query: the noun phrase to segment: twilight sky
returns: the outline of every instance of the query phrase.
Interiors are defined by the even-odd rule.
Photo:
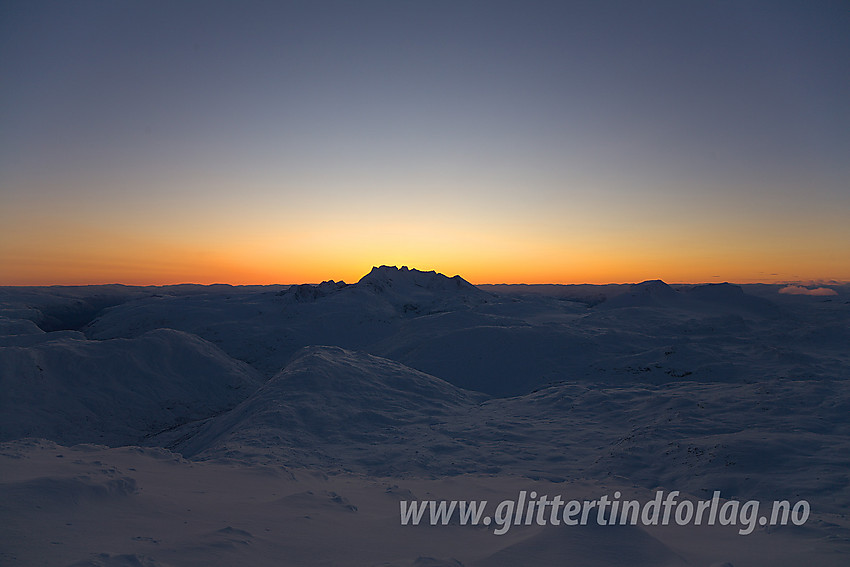
[[[838,1],[500,2],[424,1],[276,2],[43,2],[26,0],[0,2],[0,285],[102,283],[289,283],[338,279],[354,282],[374,265],[396,264],[460,275],[475,283],[606,283],[661,278],[668,282],[850,280],[850,2]]]

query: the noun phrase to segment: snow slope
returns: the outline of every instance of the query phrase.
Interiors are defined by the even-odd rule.
[[[445,565],[700,565],[844,565],[850,552],[850,349],[850,287],[834,285],[830,296],[780,294],[782,286],[672,285],[657,281],[615,286],[492,286],[483,291],[456,277],[382,265],[356,283],[257,287],[201,286],[0,289],[0,442],[0,553],[0,563],[27,565]],[[532,488],[591,498],[617,489],[647,500],[657,488],[703,499],[720,489],[724,498],[808,500],[813,518],[801,527],[761,528],[745,538],[729,527],[543,529],[533,525],[499,537],[481,526],[399,526],[398,500],[445,497],[498,500]]]
[[[821,513],[802,529],[759,530],[748,536],[739,536],[735,526],[623,526],[513,526],[506,535],[495,536],[490,528],[452,523],[445,526],[400,526],[398,501],[412,499],[480,499],[493,503],[516,497],[520,490],[587,500],[620,490],[629,497],[647,502],[652,494],[616,480],[550,482],[506,475],[429,478],[367,477],[351,474],[323,475],[320,470],[189,461],[162,449],[133,447],[109,448],[86,445],[66,447],[43,441],[23,440],[0,444],[0,564],[21,566],[226,567],[234,565],[271,566],[391,566],[395,567],[553,565],[575,564],[590,567],[621,565],[636,567],[680,566],[793,567],[803,564],[821,567],[842,567],[850,550],[846,518]]]
[[[440,380],[391,361],[334,347],[306,347],[286,368],[233,410],[209,420],[195,433],[193,426],[176,430],[152,441],[157,444],[166,444],[191,457],[207,455],[309,466],[367,469],[378,474],[427,469],[430,464],[423,459],[428,447],[419,447],[417,439],[410,439],[411,432],[429,429],[479,401],[483,396],[461,390]]]
[[[68,331],[5,338],[6,346],[0,347],[0,439],[9,440],[24,437],[42,437],[66,443],[95,442],[113,445],[137,443],[151,433],[210,416],[231,408],[259,387],[258,373],[245,364],[231,359],[213,345],[197,337],[180,331],[163,329],[148,332],[135,339],[116,339],[104,341],[88,341],[79,333]]]
[[[850,386],[845,381],[771,380],[755,384],[701,384],[678,382],[658,386],[645,384],[614,387],[565,382],[521,397],[491,399],[458,389],[438,379],[384,359],[331,347],[313,347],[305,349],[286,369],[234,409],[204,422],[174,429],[149,441],[196,459],[220,458],[261,464],[280,463],[298,467],[311,466],[376,475],[509,474],[560,480],[572,478],[622,478],[648,489],[657,486],[676,487],[704,497],[716,490],[741,499],[772,499],[777,494],[812,500],[820,509],[839,512],[850,507],[847,471],[850,466]]]

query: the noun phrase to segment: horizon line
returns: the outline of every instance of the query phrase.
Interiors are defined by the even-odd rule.
[[[745,281],[677,281],[669,282],[659,278],[654,278],[637,281],[611,281],[603,283],[577,282],[566,283],[560,282],[537,282],[533,283],[523,282],[471,282],[460,276],[464,280],[475,286],[592,286],[633,285],[653,281],[660,281],[670,286],[701,285],[715,284],[787,286],[791,285],[806,286],[839,286],[850,285],[850,280],[788,280],[766,281],[757,280]],[[342,280],[315,281],[284,283],[279,282],[269,283],[232,283],[221,281],[214,281],[207,283],[188,281],[183,281],[171,283],[129,283],[114,281],[93,283],[32,283],[12,284],[0,283],[0,288],[98,287],[105,287],[114,286],[144,288],[149,287],[155,287],[159,288],[185,286],[212,287],[218,286],[237,287],[288,287],[302,285],[319,285],[328,281],[353,285],[360,281],[346,282]]]

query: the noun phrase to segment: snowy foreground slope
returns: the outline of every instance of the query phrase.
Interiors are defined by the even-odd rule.
[[[0,547],[1,565],[483,565],[847,565],[850,555],[850,288],[830,285],[833,295],[779,294],[781,286],[671,286],[659,281],[619,286],[478,286],[431,272],[381,267],[354,284],[242,287],[221,286],[0,288]],[[803,525],[755,526],[744,536],[739,525],[599,526],[516,525],[501,536],[485,525],[400,525],[400,501],[456,499],[500,502],[530,491],[584,501],[619,492],[627,499],[649,502],[660,489],[697,502],[720,491],[723,500],[809,502],[812,514]]]

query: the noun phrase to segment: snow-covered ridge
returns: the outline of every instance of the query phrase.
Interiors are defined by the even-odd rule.
[[[312,465],[333,463],[344,468],[357,467],[363,457],[359,455],[358,446],[372,446],[373,454],[364,456],[378,469],[391,470],[409,469],[386,458],[380,466],[375,455],[393,446],[397,451],[412,452],[417,441],[398,439],[398,430],[419,430],[453,417],[483,400],[484,396],[459,389],[441,380],[392,361],[335,347],[317,347],[303,348],[287,367],[234,409],[204,423],[201,428],[187,427],[167,433],[156,440],[190,456],[276,455],[285,462]]]
[[[317,285],[307,284],[297,284],[279,292],[277,295],[291,300],[297,302],[312,302],[345,288],[348,285],[342,281],[337,282],[332,280],[327,280]]]
[[[397,293],[411,292],[417,288],[421,288],[432,291],[452,292],[460,290],[470,293],[480,293],[480,290],[458,275],[448,277],[435,271],[422,271],[415,269],[409,269],[406,265],[400,268],[384,265],[379,267],[373,267],[371,271],[356,283],[360,286],[367,287],[377,292],[381,292],[391,289]]]
[[[380,266],[374,268],[351,288],[354,293],[365,292],[370,294],[378,301],[385,302],[405,316],[412,317],[467,308],[492,300],[492,295],[479,289],[459,276],[448,277],[433,271],[426,272],[405,267]]]
[[[28,340],[26,346],[0,346],[0,441],[23,437],[42,437],[65,443],[95,442],[113,445],[138,443],[152,433],[211,416],[231,408],[255,390],[260,384],[259,374],[246,364],[232,359],[212,344],[194,335],[171,329],[160,329],[145,333],[137,338],[90,341],[78,333],[68,332],[44,333]]]

